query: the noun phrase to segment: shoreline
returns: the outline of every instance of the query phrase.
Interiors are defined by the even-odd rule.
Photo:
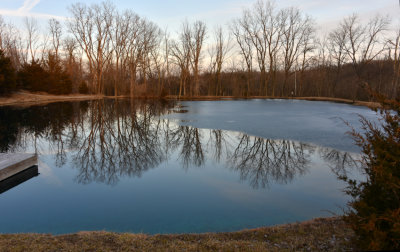
[[[330,218],[319,218],[299,223],[286,224],[268,227],[264,227],[233,232],[190,234],[159,234],[153,235],[126,233],[117,233],[101,231],[90,232],[84,231],[76,233],[60,235],[42,234],[0,234],[0,251],[24,251],[28,249],[36,251],[138,251],[251,251],[297,251],[301,250],[314,251],[336,251],[353,250],[351,241],[355,235],[339,216]]]
[[[181,97],[179,100],[177,96],[167,96],[166,98],[168,99],[188,101],[211,101],[216,100],[214,101],[221,100],[236,100],[259,99],[275,99],[292,100],[296,100],[319,101],[324,101],[328,102],[341,103],[358,106],[362,106],[376,108],[380,107],[380,104],[377,102],[371,102],[346,99],[342,98],[324,97],[283,97],[261,96],[251,96],[245,97],[223,96],[208,96],[186,97]]]
[[[21,107],[21,106],[44,105],[50,103],[68,101],[76,101],[91,100],[102,99],[106,97],[102,95],[89,95],[81,94],[59,95],[53,95],[41,92],[37,93],[34,93],[23,91],[13,94],[8,97],[0,97],[0,106],[17,106]]]
[[[118,98],[116,99],[125,98],[129,98],[129,96],[120,96],[88,95],[79,94],[63,95],[53,95],[45,93],[34,93],[23,91],[11,95],[10,97],[0,97],[0,106],[21,106],[44,105],[50,103],[68,101],[73,101],[94,100],[107,98],[109,99]],[[163,98],[157,97],[134,97],[134,99],[163,99],[170,100],[193,101],[208,101],[231,100],[263,99],[280,99],[316,101],[322,101],[348,104],[358,106],[363,106],[372,108],[376,108],[380,106],[380,104],[376,102],[356,101],[347,99],[326,97],[280,97],[258,96],[241,97],[225,96],[207,96],[185,97],[178,98],[178,96],[167,96]]]

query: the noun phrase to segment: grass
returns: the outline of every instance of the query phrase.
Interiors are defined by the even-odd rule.
[[[19,92],[15,93],[8,97],[0,97],[0,106],[18,105],[18,106],[41,105],[47,104],[47,103],[63,101],[86,100],[100,99],[104,96],[94,95],[84,95],[80,94],[62,95],[54,95],[42,92],[35,92],[35,93],[24,91]]]
[[[185,234],[169,235],[153,235],[122,233],[98,232],[81,232],[74,234],[61,235],[57,236],[46,234],[0,234],[0,251],[8,252],[15,251],[346,251],[353,250],[351,243],[353,232],[340,218],[321,218],[301,223],[290,224],[226,233]]]

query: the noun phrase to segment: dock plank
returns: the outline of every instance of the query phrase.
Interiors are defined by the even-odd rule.
[[[16,153],[0,153],[0,181],[4,180],[10,177],[31,167],[37,165],[38,162],[36,154]]]

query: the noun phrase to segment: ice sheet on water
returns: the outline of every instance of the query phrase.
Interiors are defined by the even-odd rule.
[[[175,119],[182,125],[188,125],[199,128],[220,129],[238,131],[248,134],[270,139],[288,139],[302,142],[313,143],[321,146],[333,148],[344,151],[358,151],[358,147],[354,145],[353,140],[345,133],[352,129],[344,123],[347,122],[356,129],[360,129],[359,115],[362,115],[368,119],[377,122],[377,116],[375,112],[366,107],[344,104],[328,102],[293,100],[236,100],[232,101],[185,101],[180,104],[186,108],[187,113],[171,114],[164,116],[170,119]]]

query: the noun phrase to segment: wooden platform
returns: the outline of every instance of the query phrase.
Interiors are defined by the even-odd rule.
[[[0,181],[0,194],[1,194],[35,177],[39,175],[38,168],[38,166],[33,166],[8,178],[4,180]]]
[[[38,162],[37,156],[36,154],[14,153],[0,153],[0,181],[4,180],[13,176],[33,166],[36,166]]]

